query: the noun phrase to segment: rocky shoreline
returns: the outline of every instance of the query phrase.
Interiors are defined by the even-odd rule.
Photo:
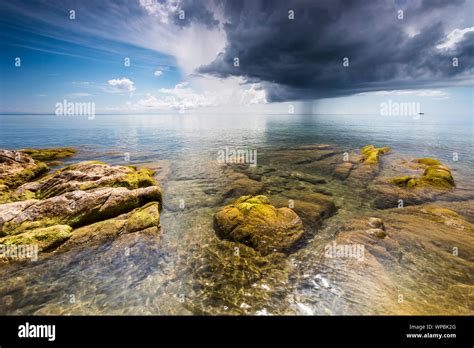
[[[47,165],[33,157],[45,160],[57,160],[59,152],[66,153],[67,157],[71,156],[69,149],[48,149],[31,151],[0,151],[0,182],[2,186],[2,198],[4,202],[0,207],[0,244],[9,245],[34,244],[38,247],[40,252],[59,252],[76,247],[83,247],[128,233],[151,232],[160,235],[159,213],[162,203],[162,194],[153,177],[154,171],[145,168],[139,169],[133,166],[110,166],[104,163],[93,161],[83,162],[66,166],[49,174]]]
[[[286,300],[273,314],[473,314],[474,193],[470,187],[458,186],[457,178],[445,164],[432,158],[394,159],[390,148],[370,146],[345,152],[328,145],[317,144],[285,150],[267,151],[260,159],[261,164],[251,168],[241,163],[212,166],[218,172],[223,191],[207,189],[207,198],[189,202],[194,209],[212,210],[213,218],[208,224],[214,235],[202,246],[189,235],[182,242],[190,244],[190,251],[179,260],[183,269],[190,272],[194,300],[183,303],[190,313],[207,314],[266,314],[270,302]],[[164,232],[159,221],[163,205],[173,212],[173,183],[168,184],[163,195],[154,170],[132,166],[113,166],[95,161],[75,163],[50,172],[49,167],[59,165],[58,159],[74,156],[75,149],[52,149],[0,150],[0,245],[36,244],[42,258],[53,258],[60,254],[120,241],[128,236],[152,238],[158,247]],[[353,255],[329,257],[325,248],[329,245],[353,245],[363,250],[363,261]],[[422,296],[437,298],[440,304],[429,307]],[[421,295],[416,281],[430,285]],[[347,306],[352,300],[362,304],[356,309]],[[347,206],[361,210],[358,214],[348,213]],[[350,300],[334,302],[339,295]],[[5,268],[13,261],[3,258]],[[285,163],[288,169],[282,168],[277,163]],[[312,303],[312,309],[301,303]],[[453,310],[452,302],[460,304]]]

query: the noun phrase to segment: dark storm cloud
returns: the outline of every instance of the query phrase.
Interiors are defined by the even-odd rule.
[[[224,26],[228,42],[227,47],[211,64],[200,68],[200,72],[225,77],[234,75],[246,77],[250,81],[261,82],[266,89],[269,100],[278,101],[332,97],[377,90],[451,86],[470,79],[474,63],[474,55],[471,32],[453,51],[441,50],[435,47],[446,39],[445,20],[467,9],[463,1],[442,1],[436,0],[408,1],[324,0],[313,1],[279,0],[222,0],[217,3],[223,7],[225,21]],[[459,67],[452,67],[452,56],[459,57]],[[288,20],[288,10],[294,10],[295,20]],[[343,67],[343,57],[349,58],[350,67]],[[399,9],[404,10],[404,19],[397,19]],[[234,57],[239,57],[240,67],[234,67]],[[410,30],[418,33],[409,36]]]
[[[194,0],[181,0],[178,9],[176,13],[172,14],[174,23],[180,26],[188,26],[194,21],[202,23],[209,27],[215,27],[219,22],[215,19],[211,9],[212,7],[212,2],[210,1],[202,0],[198,1]],[[180,10],[184,10],[184,18],[180,18]]]

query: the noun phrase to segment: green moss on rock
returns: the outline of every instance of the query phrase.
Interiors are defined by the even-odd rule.
[[[40,176],[48,172],[50,168],[44,163],[39,161],[35,161],[35,166],[21,170],[12,174],[8,176],[5,176],[0,179],[0,184],[8,186],[11,189],[18,187],[27,182],[31,181]]]
[[[128,219],[126,228],[128,232],[134,232],[146,229],[146,228],[159,226],[159,221],[160,217],[158,204],[155,202],[151,202],[141,208],[137,209],[133,211]]]
[[[111,186],[116,187],[126,187],[130,189],[140,188],[144,187],[153,186],[157,184],[153,178],[155,171],[151,169],[147,168],[143,168],[139,169],[130,167],[128,167],[134,171],[124,176],[118,181]]]
[[[34,159],[42,161],[52,161],[73,156],[76,152],[76,150],[72,148],[48,148],[44,149],[23,149],[19,151],[30,155]]]
[[[159,235],[160,230],[159,225],[159,206],[157,202],[151,202],[141,207],[137,208],[132,211],[107,220],[97,222],[74,230],[71,237],[58,251],[66,251],[74,248],[94,245],[102,243],[108,240],[112,240],[125,233],[146,232],[151,232]]]
[[[412,161],[414,162],[427,165],[422,176],[401,176],[390,179],[389,182],[398,186],[407,188],[428,187],[443,189],[450,189],[455,187],[454,179],[449,168],[437,160],[429,158],[423,158]]]
[[[378,164],[380,155],[387,153],[391,150],[389,147],[385,147],[377,148],[373,145],[367,145],[361,149],[363,160],[365,164]]]
[[[419,159],[415,159],[411,162],[427,165],[429,166],[434,165],[442,165],[442,164],[439,160],[431,158],[417,158]]]
[[[33,229],[61,224],[69,225],[75,228],[93,223],[99,221],[112,218],[125,213],[129,212],[150,202],[156,202],[161,204],[162,196],[161,189],[157,186],[142,188],[134,190],[129,190],[125,188],[103,188],[89,192],[73,193],[67,196],[49,198],[49,199],[36,201],[28,213],[23,215],[19,214],[15,219],[5,222],[1,228],[2,233],[12,235],[22,233]],[[79,193],[80,197],[72,198]]]
[[[399,186],[407,186],[408,182],[414,178],[411,176],[402,176],[398,177],[392,178],[388,181]]]
[[[304,235],[303,223],[297,214],[292,210],[288,208],[276,208],[271,204],[266,196],[243,196],[230,205],[224,207],[215,214],[214,219],[214,227],[218,235],[222,238],[242,243],[251,247],[259,251],[264,255],[276,251],[286,250],[295,244]]]
[[[34,229],[24,233],[8,236],[0,239],[0,244],[11,245],[23,245],[28,244],[37,245],[40,251],[47,251],[56,248],[70,238],[72,229],[69,225],[55,225],[48,227]]]
[[[236,200],[234,203],[239,211],[249,212],[252,208],[258,207],[259,205],[266,204],[266,205],[270,204],[270,203],[267,197],[263,195],[258,195],[260,196],[243,196]]]

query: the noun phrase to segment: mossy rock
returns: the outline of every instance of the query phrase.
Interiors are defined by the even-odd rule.
[[[74,230],[72,236],[58,251],[66,251],[73,248],[89,246],[96,244],[101,244],[108,240],[113,240],[120,235],[127,233],[134,233],[147,231],[158,235],[160,228],[159,204],[156,202],[151,202],[141,207],[137,208],[132,211],[107,220],[97,222]]]
[[[398,186],[408,188],[431,187],[441,189],[451,189],[455,187],[454,179],[449,168],[437,160],[429,158],[427,159],[416,159],[422,161],[417,163],[428,165],[425,170],[422,176],[402,176],[389,179],[389,182]],[[427,163],[440,163],[430,165]]]
[[[431,158],[417,158],[419,159],[415,159],[411,162],[430,166],[435,165],[442,165],[442,164],[439,160]]]
[[[48,172],[50,168],[44,163],[39,161],[35,161],[35,165],[31,167],[23,169],[19,171],[7,176],[7,175],[3,176],[0,180],[0,184],[8,186],[11,189],[16,188],[27,182],[29,182]]]
[[[451,209],[436,205],[430,205],[423,207],[421,211],[424,212],[429,213],[436,216],[455,219],[462,219],[462,216],[460,215],[456,212],[452,210]]]
[[[34,192],[35,198],[44,199],[56,196],[77,190],[81,190],[85,191],[105,187],[124,187],[130,189],[142,188],[156,185],[154,178],[155,171],[148,168],[143,168],[139,169],[134,166],[110,166],[104,163],[96,161],[86,161],[81,163],[72,164],[58,170],[27,186],[22,187],[19,193],[23,193],[27,190]]]
[[[234,203],[223,208],[216,213],[214,217],[214,227],[218,235],[222,238],[242,243],[259,251],[265,255],[275,251],[282,251],[287,250],[297,242],[304,235],[303,223],[297,214],[292,210],[288,208],[276,208],[271,204],[266,196],[258,195],[260,196],[244,196],[236,200]]]
[[[65,225],[55,225],[52,226],[30,230],[24,233],[8,236],[0,239],[0,244],[9,245],[26,245],[24,244],[36,245],[40,251],[47,251],[55,248],[71,237],[72,227]]]
[[[428,179],[435,179],[445,181],[451,186],[454,186],[454,180],[450,171],[446,166],[440,165],[435,165],[427,168],[426,169],[423,175],[423,178]]]
[[[134,210],[130,215],[127,221],[126,228],[127,232],[134,232],[143,230],[150,227],[158,227],[159,225],[160,214],[159,213],[159,204],[155,202],[151,202],[146,205],[140,208]]]
[[[118,216],[150,202],[158,202],[161,206],[162,196],[161,190],[157,185],[133,190],[122,188],[113,188],[109,187],[88,191],[76,191],[67,193],[63,195],[42,200],[34,200],[12,203],[3,207],[6,214],[10,214],[8,210],[15,211],[15,217],[0,226],[0,233],[14,235],[38,228],[63,224],[69,225],[75,228]],[[0,209],[0,219],[3,213]]]
[[[11,194],[10,189],[7,185],[0,183],[0,204],[6,203],[10,201],[11,197],[10,198]]]
[[[399,186],[406,187],[409,181],[413,179],[413,177],[411,176],[399,176],[401,177],[397,177],[389,179],[389,182]]]
[[[52,161],[73,156],[76,152],[76,150],[72,148],[48,148],[44,149],[23,149],[18,151],[25,153],[29,155],[34,159],[41,161]]]
[[[380,155],[388,153],[391,149],[389,147],[385,147],[377,148],[373,145],[367,145],[361,149],[363,160],[365,164],[378,164]]]
[[[116,183],[111,186],[118,187],[126,187],[130,189],[134,189],[156,185],[156,183],[153,177],[155,171],[151,169],[147,168],[143,168],[139,169],[135,166],[130,166],[128,167],[134,171],[128,174],[123,177]]]

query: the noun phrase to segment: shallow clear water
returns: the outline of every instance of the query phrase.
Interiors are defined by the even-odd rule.
[[[36,115],[0,115],[0,148],[10,149],[56,147],[77,147],[80,153],[68,161],[96,159],[113,164],[129,164],[124,161],[125,154],[130,153],[130,163],[156,165],[167,170],[161,183],[164,189],[164,207],[161,218],[164,234],[159,246],[152,240],[130,238],[114,244],[54,256],[29,267],[13,266],[4,271],[0,293],[5,300],[0,305],[0,313],[17,314],[186,314],[198,313],[299,314],[309,311],[307,304],[294,307],[299,292],[295,288],[298,276],[292,271],[293,263],[304,262],[304,258],[321,251],[321,240],[331,237],[331,229],[346,218],[367,209],[367,202],[354,188],[337,182],[327,184],[327,189],[338,199],[345,199],[338,212],[306,247],[304,255],[285,259],[277,257],[269,263],[256,257],[233,259],[232,253],[216,239],[212,226],[212,218],[217,208],[223,205],[222,194],[225,190],[225,175],[215,167],[217,151],[225,147],[255,149],[263,162],[268,161],[281,172],[294,170],[286,163],[278,161],[278,152],[306,144],[330,144],[347,151],[367,145],[390,146],[397,155],[411,157],[436,157],[467,178],[472,176],[474,168],[472,118],[422,116],[417,120],[408,117],[394,118],[352,115],[98,115],[92,120],[82,117],[67,117]],[[315,303],[311,310],[319,314],[343,314],[344,303],[330,309]],[[177,209],[179,199],[185,199],[186,209]],[[123,256],[124,246],[132,246],[130,255]],[[305,190],[304,184],[295,183],[294,190]],[[457,153],[459,161],[453,161],[453,153]],[[293,296],[292,303],[282,300]],[[331,294],[317,293],[323,297]]]

